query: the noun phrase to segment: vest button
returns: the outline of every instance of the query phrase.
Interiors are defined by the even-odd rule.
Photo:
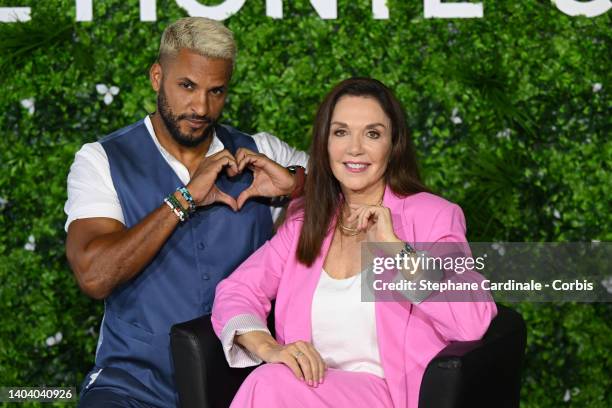
[[[205,246],[204,242],[200,241],[197,245],[197,247],[201,250],[205,249],[206,246]]]
[[[202,277],[203,280],[209,280],[210,278],[211,277],[207,274],[203,274]]]

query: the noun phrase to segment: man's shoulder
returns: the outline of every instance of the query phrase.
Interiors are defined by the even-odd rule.
[[[142,119],[138,121],[115,131],[105,136],[99,140],[99,143],[104,144],[132,132],[137,131],[143,131],[148,132],[144,123]]]

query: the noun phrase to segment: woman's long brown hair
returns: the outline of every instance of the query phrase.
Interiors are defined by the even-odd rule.
[[[330,228],[333,218],[341,208],[344,198],[338,181],[333,175],[329,161],[328,142],[331,118],[338,100],[344,96],[353,96],[368,97],[377,100],[383,110],[390,120],[392,135],[392,148],[385,175],[385,182],[397,196],[406,196],[428,190],[421,181],[414,146],[409,133],[403,108],[392,92],[378,80],[367,78],[350,78],[334,87],[321,104],[315,117],[306,184],[304,197],[296,209],[304,209],[304,219],[297,250],[297,259],[309,267],[320,253],[323,241]]]

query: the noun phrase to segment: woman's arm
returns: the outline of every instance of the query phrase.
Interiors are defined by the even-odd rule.
[[[324,361],[318,352],[311,343],[304,341],[299,341],[285,345],[281,345],[268,333],[260,331],[253,331],[235,337],[235,342],[239,344],[262,360],[269,363],[282,363],[289,367],[297,378],[315,387],[323,381],[324,374],[327,367]]]
[[[271,363],[283,363],[291,369],[296,377],[314,386],[322,382],[325,370],[325,363],[311,343],[302,341],[281,345],[272,337],[266,325],[267,316],[270,311],[272,299],[276,298],[277,293],[284,269],[289,257],[295,256],[294,241],[298,236],[301,224],[293,215],[279,229],[276,235],[252,255],[234,272],[217,286],[211,320],[215,331],[222,343],[228,364],[232,367],[245,367],[259,364],[263,361]]]
[[[463,291],[452,296],[445,293],[435,293],[422,302],[412,304],[426,314],[437,331],[448,341],[467,341],[480,339],[488,328],[491,321],[497,314],[497,308],[489,292],[482,290],[477,291]],[[472,256],[467,245],[465,219],[461,208],[455,204],[451,204],[442,208],[435,217],[426,243],[433,243],[433,255],[444,254],[456,249],[460,252],[460,256]],[[468,270],[461,274],[450,271],[450,281],[459,282],[481,283],[483,276],[472,270]]]
[[[271,306],[271,302],[276,296],[284,267],[290,254],[294,235],[298,233],[299,229],[294,220],[290,219],[280,228],[275,236],[261,247],[246,260],[227,278],[223,280],[217,285],[211,319],[213,328],[223,344],[227,359],[230,366],[239,367],[251,366],[261,363],[261,359],[247,348],[235,343],[235,336],[255,331],[269,334],[266,322]]]
[[[444,293],[432,293],[416,290],[406,290],[398,293],[420,310],[428,317],[435,328],[447,341],[466,341],[480,339],[487,329],[497,310],[490,293],[484,290],[474,291],[465,291],[451,295]],[[421,250],[425,249],[428,257],[443,257],[472,256],[465,235],[466,230],[464,217],[461,208],[455,204],[437,198],[410,211],[419,213],[419,227],[416,236],[416,249]],[[353,206],[349,221],[358,219],[358,227],[367,233],[367,241],[375,247],[377,243],[385,243],[383,251],[385,258],[394,258],[404,245],[395,233],[397,225],[393,225],[391,213],[389,208],[378,206]],[[475,282],[480,284],[484,277],[470,269],[461,274],[447,270],[448,279],[454,282]],[[443,271],[417,269],[417,275],[402,277],[415,283],[423,278],[438,281]],[[396,273],[388,276],[393,281],[399,279],[402,274]],[[415,223],[414,218],[401,218],[406,222]],[[429,216],[435,207],[440,208],[433,216]],[[415,261],[418,255],[412,254]],[[395,272],[407,272],[403,269]]]

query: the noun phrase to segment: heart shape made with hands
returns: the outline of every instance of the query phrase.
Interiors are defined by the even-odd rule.
[[[236,211],[240,210],[248,199],[252,197],[275,197],[289,194],[292,191],[294,183],[293,177],[289,171],[264,155],[245,148],[239,148],[234,156],[227,151],[218,152],[223,153],[220,157],[224,162],[217,168],[218,174],[223,168],[230,179],[242,173],[246,169],[253,173],[253,181],[247,188],[242,191],[236,199],[225,192],[220,190],[214,183],[208,193],[204,204],[211,204],[214,202],[218,202],[226,204]]]

